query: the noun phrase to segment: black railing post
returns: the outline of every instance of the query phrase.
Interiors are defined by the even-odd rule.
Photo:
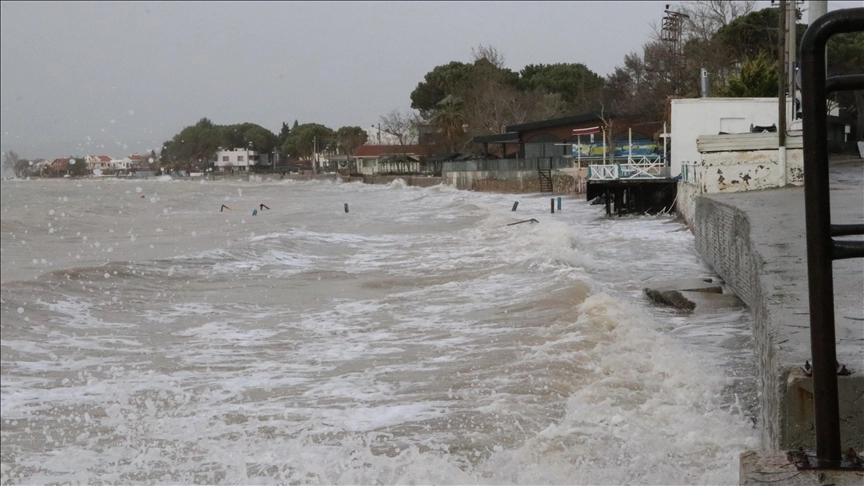
[[[826,66],[825,54],[828,39],[834,34],[864,30],[864,8],[837,10],[826,14],[813,21],[805,32],[800,46],[802,93],[804,172],[805,174],[805,208],[810,317],[817,459],[828,464],[841,464],[841,449],[837,377],[836,372],[836,341],[834,324],[833,271],[833,243],[831,232],[828,159],[827,155]]]

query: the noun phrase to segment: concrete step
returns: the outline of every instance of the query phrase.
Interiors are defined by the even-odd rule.
[[[708,300],[703,294],[723,294],[722,284],[710,278],[690,278],[667,281],[660,281],[652,283],[644,289],[645,294],[654,301],[658,303],[692,311],[697,308],[697,301],[702,301],[703,305],[709,306],[714,305],[721,305],[721,298],[716,298],[713,302]]]

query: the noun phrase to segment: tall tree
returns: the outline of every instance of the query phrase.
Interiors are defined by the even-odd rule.
[[[412,101],[411,108],[419,110],[424,117],[430,116],[437,108],[438,103],[449,94],[457,95],[471,84],[471,64],[453,61],[445,65],[437,66],[424,76],[424,81],[419,83],[410,96]]]
[[[505,67],[503,54],[494,47],[481,45],[472,51],[472,63],[453,62],[434,67],[411,94],[412,108],[419,110],[420,117],[426,122],[441,129],[446,124],[441,121],[461,117],[460,127],[467,124],[466,133],[457,134],[455,126],[448,127],[449,135],[442,134],[452,149],[463,146],[456,139],[462,139],[469,135],[498,134],[508,125],[561,116],[568,113],[587,111],[599,105],[599,90],[605,81],[582,64],[529,65],[519,73]]]
[[[386,115],[380,117],[380,125],[382,131],[395,137],[400,145],[411,145],[417,141],[418,129],[417,129],[420,122],[418,116],[408,111],[404,112],[398,110],[394,110]]]
[[[362,128],[358,126],[343,126],[336,131],[335,134],[339,151],[352,157],[358,147],[366,143],[369,134]]]
[[[451,151],[457,151],[463,141],[465,120],[464,103],[460,98],[449,95],[438,104],[438,110],[433,120],[434,124],[440,129],[448,143],[449,147]]]
[[[521,72],[521,77],[527,88],[539,88],[549,93],[559,93],[568,110],[574,112],[584,112],[596,108],[597,94],[604,84],[603,78],[593,72],[582,63],[559,63],[547,65],[528,65]]]
[[[778,97],[778,62],[768,62],[765,54],[760,54],[754,59],[746,61],[738,73],[730,76],[726,85],[719,90],[717,94],[722,97]]]
[[[68,172],[70,176],[83,176],[88,174],[89,170],[84,156],[70,156],[67,168]]]
[[[281,148],[281,152],[288,155],[299,157],[306,160],[312,160],[312,156],[316,153],[320,153],[328,144],[333,142],[333,130],[323,125],[315,123],[309,123],[298,125],[292,129],[290,134],[284,145]]]

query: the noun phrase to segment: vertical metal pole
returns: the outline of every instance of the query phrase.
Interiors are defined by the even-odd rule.
[[[581,135],[577,135],[577,143],[579,148],[577,154],[578,167],[581,168]]]
[[[785,70],[786,64],[786,44],[785,40],[786,32],[786,0],[780,0],[778,20],[779,25],[778,28],[778,104],[779,111],[778,120],[778,139],[779,147],[785,147],[785,133],[786,119],[786,93],[785,84],[786,74]]]
[[[667,158],[667,145],[668,135],[666,126],[666,122],[664,120],[663,125],[663,134],[662,132],[663,140],[663,154],[664,166],[668,171],[671,166],[671,162]],[[666,177],[671,177],[671,173],[666,172]]]
[[[611,200],[610,202],[611,197],[609,187],[608,189],[608,185],[605,189],[605,206],[607,217],[610,217],[612,213],[611,212]]]
[[[787,52],[787,84],[790,96],[789,115],[789,120],[797,120],[797,115],[795,108],[796,91],[795,84],[795,65],[797,58],[796,42],[797,30],[797,0],[787,0],[788,17],[786,22],[788,47]]]
[[[779,111],[778,118],[778,166],[783,172],[781,179],[781,186],[785,186],[786,158],[786,121],[787,117],[786,112],[786,86],[785,82],[786,76],[785,72],[786,62],[786,44],[785,39],[787,34],[786,29],[786,6],[787,0],[780,0],[778,20],[778,37],[779,41],[778,46],[778,107]]]
[[[827,126],[825,72],[825,49],[828,37],[822,31],[826,22],[812,22],[802,42],[803,144],[805,179],[805,208],[811,344],[813,364],[813,378],[817,458],[821,460],[841,461],[841,452],[834,319],[832,252],[832,242],[830,228],[829,174],[827,156]]]
[[[602,133],[603,133],[603,164],[606,165],[606,132],[605,127]]]
[[[632,158],[632,127],[628,127],[628,163],[633,163]]]

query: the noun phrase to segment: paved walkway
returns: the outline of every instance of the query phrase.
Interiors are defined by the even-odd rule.
[[[805,225],[804,187],[789,187],[769,190],[707,195],[697,202],[696,231],[697,247],[705,259],[754,312],[754,334],[756,341],[764,427],[763,445],[767,447],[812,446],[812,382],[799,371],[807,359],[811,361]],[[835,323],[838,361],[851,370],[854,375],[841,378],[841,417],[845,447],[852,445],[860,450],[864,442],[864,258],[834,261]],[[857,160],[831,164],[832,224],[864,224],[864,161]],[[843,412],[849,406],[852,412]]]
[[[778,189],[707,196],[712,199],[734,207],[745,213],[750,222],[750,238],[754,248],[763,259],[763,289],[770,292],[768,298],[775,316],[784,324],[781,328],[784,337],[778,340],[778,349],[790,365],[803,365],[810,355],[809,313],[806,256],[805,210],[804,187]],[[864,366],[864,258],[834,261],[835,325],[838,342],[838,359],[860,372]],[[831,200],[832,224],[864,224],[864,162],[835,164],[831,169]]]

